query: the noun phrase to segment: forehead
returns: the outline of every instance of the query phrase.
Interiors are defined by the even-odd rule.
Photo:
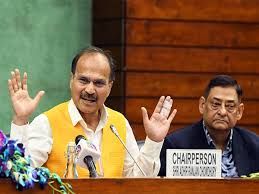
[[[218,99],[224,101],[238,101],[238,96],[236,91],[234,87],[222,87],[216,86],[218,87],[213,87],[210,91],[208,97],[208,99]]]
[[[83,75],[88,76],[93,75],[91,76],[97,75],[108,78],[110,74],[110,68],[108,60],[105,56],[99,53],[85,53],[87,54],[83,54],[79,59],[76,66],[75,72],[80,75]]]

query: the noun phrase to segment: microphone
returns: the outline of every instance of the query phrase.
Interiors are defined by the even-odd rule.
[[[98,177],[98,176],[94,162],[97,161],[100,157],[100,152],[94,144],[88,140],[82,135],[78,135],[75,139],[76,146],[76,150],[77,158],[76,164],[84,168],[87,168],[89,171],[89,177]]]
[[[111,131],[117,136],[119,140],[122,144],[130,156],[133,160],[135,164],[136,164],[138,168],[144,176],[146,176],[145,172],[143,170],[136,161],[132,155],[127,148],[125,144],[120,137],[117,130],[114,125],[111,124],[110,127]]]

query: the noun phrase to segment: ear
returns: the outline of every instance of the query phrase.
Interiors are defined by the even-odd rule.
[[[202,115],[204,112],[206,99],[202,96],[201,96],[199,100],[199,111]]]
[[[236,117],[237,115],[237,120],[239,120],[243,117],[242,116],[244,109],[244,104],[242,103],[240,103],[238,107]]]
[[[72,83],[74,76],[72,72],[70,74],[70,90],[72,87]]]

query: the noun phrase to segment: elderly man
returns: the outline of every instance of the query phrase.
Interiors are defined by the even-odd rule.
[[[32,114],[44,93],[43,90],[39,92],[34,99],[30,98],[27,88],[27,74],[25,73],[22,80],[20,78],[20,73],[18,69],[11,73],[11,78],[8,82],[9,90],[14,112],[13,120],[11,128],[11,138],[20,140],[24,145],[27,155],[30,155],[33,166],[45,166],[63,176],[66,165],[66,161],[64,154],[68,141],[74,141],[75,137],[80,134],[85,136],[99,147],[101,151],[101,157],[97,163],[97,167],[98,173],[106,177],[137,176],[143,176],[141,171],[109,128],[112,123],[115,126],[127,147],[147,176],[156,176],[160,167],[159,154],[164,139],[177,110],[164,114],[160,114],[164,100],[168,100],[171,104],[173,100],[169,97],[161,97],[151,117],[149,119],[146,109],[142,107],[143,122],[147,137],[144,146],[139,150],[131,128],[128,122],[122,114],[109,108],[104,105],[106,99],[109,95],[115,78],[115,69],[113,60],[108,53],[99,48],[94,47],[90,47],[83,50],[75,56],[72,62],[70,83],[71,95],[71,100],[60,104],[38,116],[28,125],[29,116]],[[84,169],[78,168],[79,177],[86,177],[88,172]]]
[[[202,119],[199,122],[185,128],[177,130],[166,137],[162,148],[160,157],[161,161],[161,168],[159,174],[161,176],[166,176],[166,149],[222,149],[222,177],[237,177],[259,171],[259,137],[254,133],[245,129],[242,129],[236,126],[237,121],[241,119],[244,109],[244,105],[241,100],[242,96],[242,90],[240,86],[232,77],[225,75],[218,75],[213,78],[208,85],[203,96],[199,99],[199,110],[202,115]]]

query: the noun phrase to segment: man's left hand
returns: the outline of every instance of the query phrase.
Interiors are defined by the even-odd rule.
[[[146,134],[151,141],[159,142],[163,141],[163,140],[167,134],[170,127],[170,125],[176,114],[177,110],[173,109],[172,113],[170,115],[171,106],[169,107],[164,107],[169,110],[163,112],[163,114],[161,111],[163,107],[164,102],[167,101],[171,103],[172,105],[173,101],[170,96],[165,97],[161,96],[159,100],[151,117],[149,119],[148,114],[146,108],[142,107],[141,108],[143,118],[143,122]]]

